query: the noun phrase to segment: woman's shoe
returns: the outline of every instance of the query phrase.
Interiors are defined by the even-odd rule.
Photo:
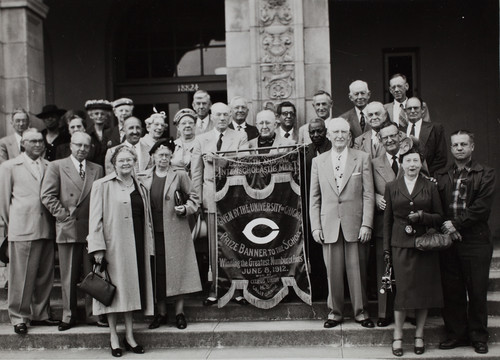
[[[184,329],[187,327],[187,323],[185,317],[183,313],[181,313],[176,315],[176,325],[178,329]]]
[[[112,344],[111,346],[111,341],[110,343],[111,353],[113,357],[121,357],[122,355],[122,349],[120,348],[113,349]]]
[[[402,340],[401,338],[399,339],[393,339],[392,344],[392,352],[394,356],[398,356],[399,357],[403,356],[403,349],[402,347],[396,348],[394,346],[394,342],[399,341],[401,341],[401,346],[402,344]]]
[[[167,315],[164,315],[159,314],[155,315],[153,320],[149,326],[149,329],[155,329],[160,327],[160,325],[164,325],[167,324]]]
[[[413,338],[415,339],[414,353],[418,355],[420,355],[424,354],[425,350],[425,346],[424,339],[421,337],[417,337]],[[419,339],[423,341],[422,342],[423,346],[420,347],[416,345],[416,341]]]
[[[127,342],[126,337],[124,337],[123,340],[124,345],[126,350],[129,351],[131,351],[137,354],[141,354],[145,353],[145,352],[144,348],[140,345],[133,347]]]

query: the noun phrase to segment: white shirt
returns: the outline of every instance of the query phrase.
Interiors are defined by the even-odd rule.
[[[340,154],[336,152],[334,148],[332,148],[331,155],[332,165],[334,170],[335,178],[337,185],[337,190],[338,188],[339,190],[342,185],[344,172],[348,153],[348,151],[347,146]],[[339,161],[339,157],[340,155],[340,159]]]
[[[387,153],[385,153],[390,165],[392,166],[394,160],[393,159],[393,155],[390,154],[386,152]],[[396,161],[399,160],[400,155],[398,150],[398,153],[396,155],[397,158]],[[400,165],[398,162],[398,169]]]
[[[31,159],[24,151],[22,154],[25,158],[25,160],[29,166],[32,171],[33,174],[35,174],[38,180],[41,180],[43,172],[41,166],[41,162],[39,157],[35,160]]]
[[[374,130],[372,128],[372,134],[371,138],[372,142],[372,145],[376,145],[379,144],[379,140],[377,135],[378,133]]]
[[[284,130],[280,127],[279,129],[280,133],[280,136],[284,138],[285,138],[285,134],[288,132]],[[289,135],[288,139],[293,139],[294,129],[293,127],[292,129],[288,131]]]
[[[404,175],[404,180],[409,193],[411,195],[413,190],[415,186],[416,181],[418,177],[414,177],[416,178],[414,180],[410,180],[405,176]]]
[[[209,120],[209,115],[206,116],[206,117],[202,119],[198,118],[196,123],[196,127],[200,128],[204,131],[207,128]]]
[[[241,124],[239,124],[234,121],[232,121],[232,124],[234,128],[234,130],[238,131],[246,131],[245,130],[246,126],[246,122],[244,122]],[[240,129],[238,130],[238,127],[240,127]]]
[[[365,128],[367,123],[368,125],[368,119],[365,111],[363,110],[365,109],[362,110],[355,106],[355,108],[354,106],[358,119],[359,122],[361,119],[361,113],[362,111],[365,118]]]
[[[79,175],[80,171],[80,164],[83,165],[83,171],[86,172],[86,160],[84,159],[81,163],[72,155],[70,155],[70,157]]]
[[[215,128],[213,129],[216,135],[217,142],[219,140],[220,136],[221,133],[222,135],[222,143],[224,143],[224,137],[227,129],[222,132],[222,133],[220,132]],[[235,131],[237,131],[236,129]],[[222,151],[222,148],[221,149]]]
[[[398,100],[394,100],[393,113],[393,121],[397,123],[399,126],[399,120],[400,114],[402,110],[401,108],[401,104],[402,104],[405,109],[408,98],[407,98],[401,103],[397,101]]]
[[[419,138],[422,122],[424,120],[420,119],[415,124],[415,135],[414,135],[418,140]],[[407,132],[407,136],[409,136],[411,131],[412,125],[412,123],[410,122],[408,122]]]

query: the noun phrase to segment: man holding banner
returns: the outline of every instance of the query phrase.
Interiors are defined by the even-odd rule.
[[[331,310],[324,324],[324,328],[331,328],[340,324],[343,320],[344,296],[344,273],[347,272],[348,283],[356,321],[364,327],[373,328],[374,324],[370,318],[367,310],[368,304],[366,293],[361,280],[361,263],[366,260],[359,257],[364,253],[358,250],[358,243],[367,243],[371,237],[374,209],[374,189],[370,159],[368,154],[347,147],[351,140],[349,123],[344,118],[334,118],[327,126],[333,149],[314,158],[312,163],[310,193],[310,217],[312,234],[315,241],[323,245],[323,253],[327,270],[329,295],[328,300],[328,306]]]

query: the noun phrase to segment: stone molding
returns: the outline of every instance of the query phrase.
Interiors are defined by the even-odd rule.
[[[43,19],[45,19],[49,11],[49,7],[40,0],[0,0],[0,10],[2,9],[23,8],[27,8],[37,15]]]

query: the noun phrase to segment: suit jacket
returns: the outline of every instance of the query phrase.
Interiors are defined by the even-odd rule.
[[[139,144],[140,150],[137,155],[141,160],[139,170],[141,172],[152,167],[152,159],[149,153],[148,146],[139,141],[138,146]],[[108,175],[114,172],[114,168],[111,162],[111,158],[116,150],[117,146],[107,149],[105,160],[105,174]]]
[[[354,139],[363,134],[363,130],[361,128],[357,114],[355,108],[353,108],[338,116],[347,120],[350,126],[351,130],[352,138]],[[368,119],[365,113],[365,128],[364,130],[365,132],[371,128],[368,122]]]
[[[41,193],[41,201],[54,217],[56,220],[56,243],[74,243],[78,242],[82,243],[86,242],[88,231],[89,208],[90,194],[93,182],[103,176],[103,167],[86,160],[85,180],[81,178],[70,157],[52,162],[48,165],[46,173],[42,182]]]
[[[195,135],[197,136],[211,131],[215,126],[214,122],[212,119],[210,113],[208,116],[208,123],[206,128],[205,129],[205,130],[200,129],[197,125],[198,119],[196,120],[195,129]]]
[[[12,159],[16,157],[20,154],[20,148],[15,136],[15,133],[11,135],[7,136],[0,139],[0,164],[7,160]]]
[[[407,248],[415,248],[415,238],[424,234],[429,226],[439,230],[443,220],[443,213],[438,191],[437,185],[421,176],[417,178],[412,194],[409,193],[405,183],[404,176],[401,177],[387,184],[384,197],[386,201],[386,208],[384,212],[384,228],[383,232],[384,240],[384,250],[388,250],[392,247]],[[409,234],[405,231],[406,226],[410,224],[407,217],[412,212],[416,212],[419,210],[423,210],[423,218],[418,224],[411,224],[414,232]]]
[[[395,180],[396,179],[396,175],[393,170],[385,153],[373,159],[372,160],[372,167],[373,173],[375,194],[384,196],[385,192],[386,184]],[[374,236],[379,237],[383,237],[383,225],[384,211],[379,209],[375,204],[374,230]],[[398,164],[400,172],[401,172],[402,167]]]
[[[285,138],[283,138],[276,134],[275,138],[272,145],[273,147],[288,146],[295,145],[296,143],[292,140]],[[253,139],[248,142],[248,148],[251,149],[258,149],[258,137]],[[287,152],[294,149],[289,147],[287,148],[277,149],[273,149],[268,153],[271,154],[275,154],[285,152]],[[258,151],[252,151],[253,155],[254,154],[258,153]]]
[[[203,155],[217,152],[216,145],[218,141],[216,130],[212,130],[196,137],[191,162],[191,170],[193,185],[197,193],[203,204],[203,208],[212,213],[216,211],[214,192],[214,174],[213,161]],[[248,143],[246,133],[236,131],[228,128],[224,134],[221,151],[235,151],[248,148]]]
[[[384,108],[385,108],[388,114],[389,119],[393,122],[395,122],[393,116],[394,118],[394,102],[392,102],[384,104]],[[423,120],[425,122],[429,122],[431,121],[427,104],[424,101],[425,111],[424,109]]]
[[[371,165],[368,154],[354,149],[349,148],[341,188],[337,189],[331,155],[332,150],[322,154],[313,159],[311,172],[310,195],[310,218],[312,231],[318,229],[322,230],[326,243],[337,243],[341,226],[346,242],[357,242],[360,228],[364,226],[372,228],[373,224],[374,202],[374,192]]]
[[[247,123],[246,122],[245,131],[247,133],[247,137],[249,141],[259,136],[259,133],[256,127]],[[229,125],[229,128],[235,130],[232,121]]]
[[[0,210],[0,219],[8,229],[8,235],[9,241],[29,241],[43,239],[54,239],[54,222],[52,216],[44,206],[40,200],[40,188],[41,182],[32,171],[30,166],[25,160],[25,156],[22,154],[15,158],[4,162],[0,167]],[[42,177],[46,169],[48,161],[40,157],[42,172]]]
[[[105,144],[108,149],[116,146],[120,144],[122,144],[121,143],[119,127],[118,125],[111,128],[105,129],[103,132],[103,143]]]
[[[354,149],[360,150],[365,152],[369,154],[371,160],[372,159],[378,157],[385,154],[385,149],[383,145],[379,142],[373,145],[372,138],[372,129],[370,129],[364,133],[356,138],[354,142]]]
[[[424,155],[431,176],[434,176],[435,171],[445,167],[447,163],[447,145],[443,125],[436,123],[422,122],[419,138],[420,145]]]

